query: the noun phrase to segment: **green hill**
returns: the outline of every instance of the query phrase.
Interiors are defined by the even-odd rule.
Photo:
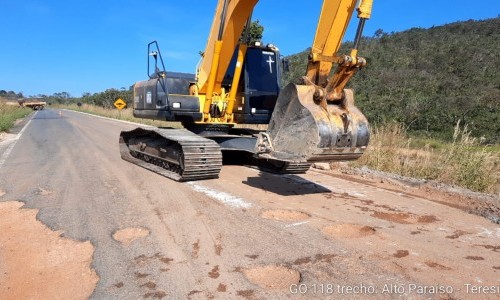
[[[369,65],[355,75],[349,87],[354,89],[356,94],[356,102],[366,115],[372,124],[381,124],[393,120],[406,124],[410,132],[444,138],[451,137],[454,125],[460,120],[462,124],[466,123],[474,136],[483,137],[486,142],[496,143],[500,141],[500,17],[486,20],[459,22],[425,29],[415,28],[403,32],[393,33],[384,33],[379,30],[376,36],[371,38],[363,38],[359,54],[367,59]],[[308,49],[304,52],[289,56],[290,73],[286,73],[285,82],[298,82],[305,71]],[[349,53],[350,42],[343,45],[341,53]]]

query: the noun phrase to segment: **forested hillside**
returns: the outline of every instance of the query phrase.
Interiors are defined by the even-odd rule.
[[[448,138],[452,135],[454,125],[460,120],[462,124],[467,123],[474,136],[483,137],[485,142],[500,142],[500,17],[488,20],[459,22],[425,29],[414,28],[407,31],[395,33],[384,33],[380,29],[374,37],[363,39],[359,54],[367,59],[368,65],[355,76],[349,86],[355,90],[357,103],[373,124],[379,124],[394,120],[406,124],[410,132]],[[304,52],[289,56],[290,73],[286,74],[285,82],[298,82],[304,73],[307,61],[308,49]],[[341,53],[349,53],[350,43],[346,43]]]

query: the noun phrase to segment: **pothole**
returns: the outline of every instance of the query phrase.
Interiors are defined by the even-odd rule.
[[[39,195],[44,196],[48,196],[53,194],[53,191],[41,188],[38,188],[37,192],[35,192]]]
[[[426,224],[433,223],[440,220],[432,215],[426,215],[420,216],[409,213],[403,212],[391,213],[375,211],[372,215],[374,217],[388,221],[397,223],[402,224]]]
[[[397,250],[397,252],[392,255],[397,258],[401,258],[405,257],[409,255],[409,251],[407,250]]]
[[[95,271],[91,266],[94,248],[90,241],[80,242],[61,237],[61,232],[53,231],[35,218],[39,210],[21,208],[25,203],[11,201],[0,203],[0,258],[1,262],[0,283],[0,298],[5,299],[89,299],[99,279]]]
[[[119,230],[118,230],[113,234],[113,238],[117,241],[125,245],[126,246],[130,245],[132,242],[140,238],[144,238],[150,234],[150,232],[148,229],[140,227],[128,227],[130,228],[126,228]]]
[[[293,284],[298,284],[300,280],[300,273],[293,269],[283,266],[271,265],[266,266],[260,266],[255,268],[244,270],[243,272],[247,279],[254,284],[266,289],[271,289],[275,290],[282,289],[287,289]]]
[[[322,229],[323,233],[331,237],[355,238],[358,238],[373,235],[377,231],[373,227],[354,224],[337,224],[335,225],[327,226]]]
[[[279,209],[275,209],[273,210],[268,210],[262,213],[261,217],[268,219],[283,221],[299,221],[304,220],[310,218],[310,215],[306,213],[298,211]]]

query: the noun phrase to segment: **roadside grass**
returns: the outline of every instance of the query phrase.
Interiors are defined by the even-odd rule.
[[[16,120],[23,118],[30,114],[33,111],[29,108],[25,108],[17,106],[8,105],[4,103],[0,102],[0,133],[8,130],[14,126]]]
[[[122,120],[158,127],[163,127],[182,128],[181,124],[177,122],[172,122],[153,120],[137,118],[133,116],[133,109],[129,108],[122,109],[121,111],[117,109],[109,109],[93,105],[86,104],[82,104],[80,107],[75,104],[70,104],[68,105],[57,105],[52,107],[67,109],[76,111],[85,112],[91,114],[96,115]]]
[[[351,166],[360,167],[365,165],[373,169],[397,174],[410,177],[434,180],[467,188],[475,191],[498,194],[500,190],[500,145],[482,146],[477,139],[472,137],[467,127],[456,124],[453,142],[448,142],[425,138],[415,138],[409,137],[405,127],[397,122],[389,125],[373,128],[370,144],[364,155],[358,160],[350,163]],[[161,127],[183,128],[180,123],[142,119],[133,117],[132,109],[125,109],[121,111],[84,104],[80,107],[74,104],[69,105],[58,105],[57,108],[63,108],[147,125]],[[255,129],[265,129],[265,125]]]
[[[374,128],[368,149],[360,159],[349,164],[358,167],[365,165],[373,169],[394,173],[405,176],[433,180],[467,188],[474,191],[496,194],[500,193],[500,153],[497,146],[485,146],[480,144],[478,140],[472,136],[466,125],[462,126],[457,122],[452,142],[429,140],[424,144],[421,139],[416,143],[412,141],[403,125],[396,123]]]

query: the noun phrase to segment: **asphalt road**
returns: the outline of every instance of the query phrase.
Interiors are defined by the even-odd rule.
[[[484,218],[401,191],[383,188],[368,180],[341,178],[311,171],[304,175],[276,175],[237,165],[224,166],[219,179],[184,183],[178,183],[121,160],[118,147],[119,131],[133,129],[134,125],[73,112],[48,109],[36,113],[15,141],[0,143],[0,189],[5,192],[0,201],[22,201],[27,208],[38,209],[37,219],[54,231],[61,232],[63,238],[84,242],[89,240],[94,248],[91,266],[100,277],[90,298],[99,299],[262,298],[315,298],[320,297],[343,298],[422,298],[495,299],[500,291],[500,227]],[[121,230],[130,238],[126,243],[112,236]],[[46,285],[57,284],[52,282],[42,282]]]

